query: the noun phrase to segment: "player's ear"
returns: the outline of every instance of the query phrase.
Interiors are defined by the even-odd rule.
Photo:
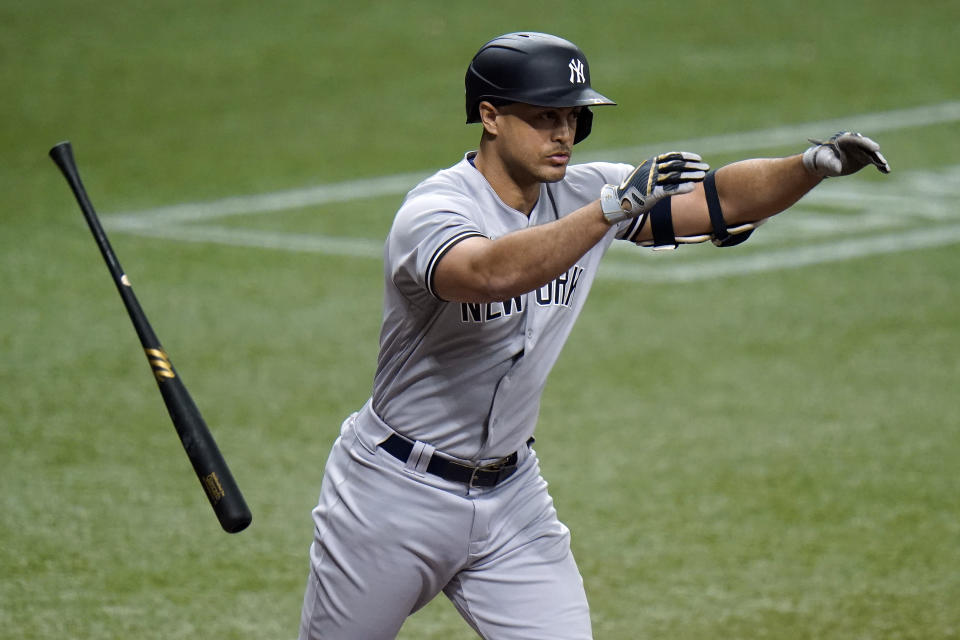
[[[498,134],[498,126],[496,118],[499,113],[497,107],[488,101],[481,101],[478,106],[481,124],[482,123],[485,133],[495,136]]]

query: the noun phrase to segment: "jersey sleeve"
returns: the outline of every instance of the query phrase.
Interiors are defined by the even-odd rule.
[[[471,237],[488,237],[469,215],[470,207],[466,201],[435,196],[420,196],[407,201],[398,212],[387,240],[385,252],[385,267],[391,280],[404,295],[414,301],[422,299],[425,294],[434,300],[440,299],[434,288],[434,279],[437,266],[446,253],[460,242]]]

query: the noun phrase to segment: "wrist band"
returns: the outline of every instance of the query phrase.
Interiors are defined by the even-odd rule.
[[[600,199],[601,208],[604,216],[609,224],[616,224],[631,217],[628,213],[623,210],[620,201],[616,193],[617,189],[615,185],[606,184],[601,188]]]

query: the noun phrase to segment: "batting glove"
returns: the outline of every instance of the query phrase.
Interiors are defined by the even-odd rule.
[[[802,157],[804,166],[813,174],[823,177],[833,177],[849,175],[858,171],[867,165],[872,164],[885,174],[890,172],[890,166],[879,150],[879,144],[869,138],[857,133],[843,131],[838,133],[825,142],[809,139],[814,144],[804,152]]]
[[[670,152],[651,157],[639,165],[634,170],[619,186],[607,184],[601,190],[601,207],[608,222],[614,224],[627,219],[644,215],[650,211],[657,202],[664,198],[692,191],[696,182],[702,182],[709,167],[698,154],[686,152]]]

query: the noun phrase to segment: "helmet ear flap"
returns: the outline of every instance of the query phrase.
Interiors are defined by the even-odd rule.
[[[574,145],[580,142],[588,136],[592,129],[593,113],[588,107],[583,107],[581,110],[577,119],[577,126],[574,138]]]

